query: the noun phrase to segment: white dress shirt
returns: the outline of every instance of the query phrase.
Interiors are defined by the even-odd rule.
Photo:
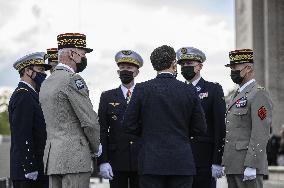
[[[246,83],[241,87],[237,90],[240,92],[241,92],[249,85],[254,82],[255,82],[255,79],[252,79]]]
[[[128,90],[128,88],[127,88],[123,85],[121,85],[121,89],[123,93],[125,99],[126,99]],[[135,85],[135,84],[129,89],[131,92],[132,95]]]

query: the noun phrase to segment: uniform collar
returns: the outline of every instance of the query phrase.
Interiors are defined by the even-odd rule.
[[[123,91],[124,98],[126,98],[128,90],[128,88],[127,88],[123,85],[121,83],[120,89],[121,87],[122,93]],[[135,82],[134,85],[129,89],[131,92],[132,94],[135,86]]]
[[[239,92],[241,92],[248,86],[252,83],[255,82],[255,79],[252,79],[250,80],[243,85],[243,86],[238,89]]]
[[[69,70],[73,73],[75,73],[74,69],[71,67],[65,64],[61,63],[60,63],[55,67],[63,67]]]
[[[26,85],[30,88],[35,92],[37,93],[35,89],[34,89],[32,85],[22,80],[20,82]]]
[[[196,86],[199,81],[200,81],[201,77],[200,75],[200,77],[193,81],[192,84],[194,86]]]

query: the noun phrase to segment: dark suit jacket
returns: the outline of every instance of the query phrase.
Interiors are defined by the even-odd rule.
[[[126,134],[123,129],[122,119],[127,106],[126,100],[120,87],[104,92],[101,95],[98,113],[99,117],[100,129],[100,138],[102,145],[103,151],[101,156],[99,157],[98,164],[101,164],[107,162],[111,164],[113,170],[118,171],[137,171],[137,159],[138,151],[140,147],[138,140],[138,136]]]
[[[225,116],[226,106],[224,98],[224,94],[221,85],[214,83],[206,81],[202,78],[201,78],[195,87],[198,94],[200,98],[202,106],[206,116],[207,127],[207,131],[205,134],[197,135],[191,137],[192,144],[192,148],[195,161],[197,167],[207,167],[213,164],[217,164],[221,165],[224,146],[225,130],[226,130],[225,121]]]
[[[11,131],[11,138],[10,161],[10,178],[13,180],[22,180],[26,179],[24,175],[34,171],[38,171],[39,173],[38,179],[44,179],[47,177],[43,176],[43,159],[44,149],[46,142],[46,127],[44,118],[42,110],[39,103],[38,93],[33,90],[24,83],[20,82],[18,86],[15,90],[10,99],[8,108],[9,114],[9,119]]]
[[[139,153],[138,160],[138,170],[139,174],[170,175],[195,175],[195,166],[192,154],[190,142],[189,138],[192,133],[200,133],[206,131],[206,124],[203,110],[200,102],[192,85],[188,85],[175,79],[172,74],[163,73],[158,75],[155,79],[136,85],[131,100],[125,113],[124,125],[127,133],[141,136],[141,141],[142,147]]]

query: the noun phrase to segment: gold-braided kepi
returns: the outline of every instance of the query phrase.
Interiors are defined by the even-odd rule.
[[[56,48],[51,48],[47,49],[47,55],[46,53],[45,59],[48,59],[48,63],[49,63],[53,62],[58,63],[58,49]]]
[[[77,48],[82,49],[86,51],[86,53],[89,53],[93,51],[93,49],[89,48],[86,47],[86,35],[78,33],[64,33],[66,34],[61,34],[57,36],[58,48],[58,50],[65,48]]]
[[[33,53],[26,55],[23,57],[17,60],[13,65],[14,68],[18,71],[20,71],[26,67],[33,65],[43,66],[46,69],[44,70],[49,70],[51,69],[51,65],[46,64],[45,61],[45,56],[46,56],[45,52],[37,52]]]
[[[241,49],[237,50],[231,51],[229,53],[230,63],[224,66],[228,67],[232,65],[239,64],[250,63],[254,63],[253,58],[253,50],[249,49]]]

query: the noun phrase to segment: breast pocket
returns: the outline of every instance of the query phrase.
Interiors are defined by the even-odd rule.
[[[119,106],[114,106],[116,107],[110,106],[108,109],[107,113],[111,121],[116,121],[118,120],[120,115],[122,111],[122,108]]]
[[[248,116],[248,108],[239,108],[237,109],[232,112],[234,115],[234,121],[233,121],[236,125],[236,127],[245,127],[248,122],[249,122],[248,119],[249,121]]]

